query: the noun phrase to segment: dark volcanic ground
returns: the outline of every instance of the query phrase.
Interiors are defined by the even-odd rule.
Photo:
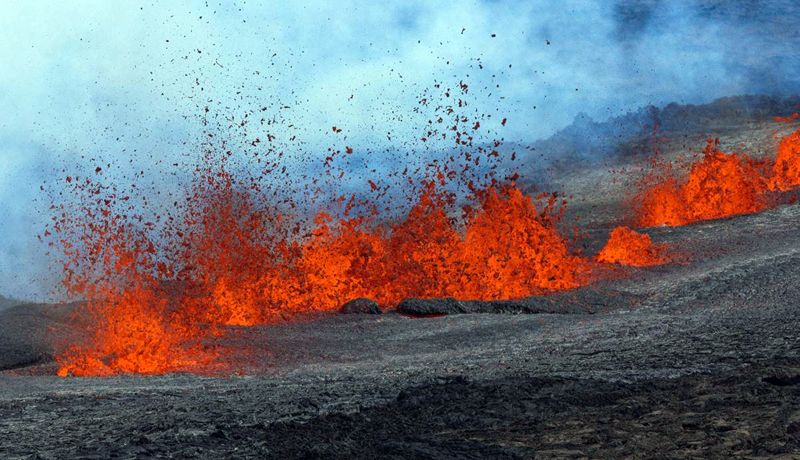
[[[221,378],[180,375],[91,379],[61,379],[51,375],[54,369],[45,335],[47,326],[63,320],[67,307],[17,306],[0,310],[0,418],[0,457],[9,458],[240,456],[284,458],[345,457],[481,458],[486,457],[779,457],[800,459],[800,206],[794,204],[759,214],[676,228],[662,228],[649,231],[657,242],[670,242],[680,261],[663,267],[624,270],[616,281],[607,281],[557,298],[568,314],[458,314],[418,319],[399,315],[328,315],[292,324],[233,330],[225,342],[244,374]],[[597,250],[602,238],[587,240],[587,251]]]

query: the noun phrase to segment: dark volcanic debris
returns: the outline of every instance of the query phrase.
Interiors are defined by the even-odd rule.
[[[340,313],[345,314],[381,314],[382,312],[377,302],[373,300],[364,298],[357,298],[343,304],[340,310]]]

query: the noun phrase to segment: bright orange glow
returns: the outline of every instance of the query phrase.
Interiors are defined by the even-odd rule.
[[[686,179],[681,182],[670,175],[646,188],[636,197],[637,205],[637,224],[644,227],[661,225],[676,226],[699,221],[757,212],[766,208],[768,204],[763,194],[768,190],[768,182],[765,178],[764,171],[766,163],[756,161],[742,154],[721,152],[717,147],[717,141],[710,141],[705,149],[703,158],[692,165]]]
[[[323,213],[318,216],[310,233],[300,237],[286,231],[284,219],[256,209],[256,193],[236,189],[230,175],[224,171],[208,176],[191,195],[191,203],[179,227],[164,244],[179,249],[167,257],[129,221],[113,212],[114,200],[98,199],[99,212],[89,211],[92,221],[74,218],[67,224],[82,226],[81,244],[71,246],[66,282],[70,291],[88,298],[80,318],[89,333],[84,341],[64,348],[58,355],[59,375],[109,375],[121,373],[149,374],[180,371],[203,372],[221,366],[218,353],[201,347],[202,338],[221,333],[222,326],[248,326],[292,318],[298,314],[334,310],[353,298],[368,296],[389,309],[407,297],[455,297],[465,299],[506,299],[577,287],[589,281],[589,261],[571,253],[567,243],[555,227],[559,219],[555,197],[534,199],[511,185],[478,191],[473,199],[475,207],[462,221],[450,215],[447,199],[430,183],[404,218],[388,225],[366,218],[335,218]],[[88,195],[102,194],[102,188]]]
[[[451,281],[457,287],[450,295],[460,298],[495,299],[517,298],[549,290],[560,290],[574,288],[587,282],[588,265],[586,261],[571,254],[565,241],[555,229],[555,224],[561,216],[551,213],[556,200],[552,196],[547,205],[539,212],[531,198],[512,186],[499,190],[490,189],[484,194],[479,210],[468,222],[461,248],[462,259],[461,264],[465,267],[464,275]]]
[[[232,371],[225,352],[207,346],[229,329],[290,320],[304,314],[333,311],[354,298],[367,297],[390,309],[408,297],[454,297],[464,299],[508,299],[579,287],[589,282],[591,261],[572,252],[558,228],[565,203],[551,195],[528,196],[513,185],[518,176],[507,164],[501,141],[497,133],[507,122],[472,110],[468,83],[461,81],[455,86],[438,83],[421,94],[417,111],[428,120],[417,147],[397,149],[408,157],[392,166],[368,169],[376,176],[364,177],[355,164],[372,162],[370,147],[352,147],[342,127],[332,126],[329,133],[334,140],[323,161],[301,155],[286,156],[281,144],[295,142],[295,135],[279,142],[269,123],[218,124],[204,115],[205,134],[199,163],[175,163],[177,180],[164,190],[158,183],[147,184],[144,171],[122,177],[126,193],[101,182],[110,168],[98,166],[84,178],[72,173],[52,196],[52,224],[44,232],[64,260],[64,285],[70,295],[86,300],[57,348],[59,375],[103,375],[141,373]],[[356,180],[365,187],[358,194],[352,191]],[[223,139],[233,129],[235,141]]]
[[[776,158],[773,168],[773,187],[779,190],[790,190],[800,185],[800,130],[798,130],[782,139],[778,146]]]
[[[65,285],[71,293],[84,296],[87,302],[75,312],[74,322],[83,329],[85,337],[62,348],[56,357],[59,367],[58,375],[105,376],[121,373],[134,373],[147,374],[193,370],[201,366],[212,366],[215,359],[214,351],[202,349],[195,339],[198,335],[196,327],[175,322],[171,314],[169,289],[147,272],[153,265],[154,245],[132,232],[125,220],[109,212],[93,214],[99,220],[92,222],[79,221],[91,232],[74,245],[68,245],[70,259],[65,266],[67,274]],[[100,270],[83,271],[77,263],[92,260],[91,268]],[[100,188],[92,188],[92,194],[100,194]]]
[[[667,246],[663,244],[657,245],[653,243],[649,235],[639,233],[626,227],[616,227],[610,234],[609,239],[605,246],[598,254],[596,258],[598,262],[610,263],[640,267],[658,265],[668,262],[666,255]]]
[[[62,351],[57,358],[60,367],[57,375],[94,376],[105,376],[123,373],[154,374],[168,372],[191,371],[203,366],[210,366],[216,358],[215,354],[196,346],[189,345],[190,341],[177,330],[172,330],[170,323],[164,319],[165,298],[157,296],[156,291],[141,287],[133,287],[109,298],[105,301],[114,303],[92,304],[93,333],[87,345],[69,347]],[[114,314],[108,315],[111,310]]]

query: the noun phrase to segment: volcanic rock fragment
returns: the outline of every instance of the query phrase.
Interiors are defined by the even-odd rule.
[[[340,309],[340,313],[345,314],[381,314],[382,312],[377,302],[373,300],[365,298],[356,298],[345,303]]]
[[[462,313],[469,313],[465,309],[461,302],[453,298],[428,298],[424,299],[416,298],[411,298],[402,300],[397,308],[398,313],[414,316],[435,316]]]
[[[640,296],[625,292],[599,288],[589,287],[569,291],[512,300],[496,300],[492,301],[470,300],[459,300],[452,298],[404,299],[397,307],[398,312],[405,315],[422,317],[455,314],[495,313],[516,314],[592,314],[614,306],[618,307],[622,306],[629,308],[641,302]]]
[[[787,386],[800,385],[800,369],[792,368],[788,369],[782,368],[774,369],[766,376],[762,378],[763,382],[771,385],[780,386]]]

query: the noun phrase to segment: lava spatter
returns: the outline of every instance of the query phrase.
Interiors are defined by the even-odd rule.
[[[664,244],[654,244],[649,235],[637,232],[624,226],[620,226],[613,229],[606,244],[596,256],[597,261],[607,263],[638,267],[660,265],[668,262],[669,260],[666,254],[668,247]]]
[[[307,313],[332,311],[353,298],[370,297],[389,309],[408,297],[453,297],[467,299],[507,299],[578,287],[589,282],[590,262],[572,251],[557,227],[564,203],[550,195],[530,196],[511,183],[501,184],[497,178],[501,141],[478,141],[478,133],[490,132],[490,118],[466,116],[468,84],[461,82],[453,91],[437,84],[436,90],[457,101],[433,106],[424,141],[426,147],[436,139],[455,150],[444,157],[431,146],[428,161],[410,160],[403,170],[360,179],[371,187],[360,196],[343,194],[341,185],[357,153],[354,147],[331,148],[305,194],[276,190],[275,184],[291,184],[280,153],[258,153],[260,141],[247,144],[257,151],[240,156],[210,133],[192,177],[166,211],[157,212],[146,205],[150,197],[140,187],[123,196],[114,185],[101,185],[104,171],[96,171],[96,181],[67,180],[68,199],[53,204],[53,236],[64,257],[64,283],[69,293],[86,301],[74,320],[83,334],[58,348],[59,375],[110,375],[124,373],[208,372],[227,368],[220,352],[205,345],[207,339],[225,333],[226,329],[284,321]],[[410,200],[406,209],[388,201],[400,197]],[[247,168],[253,160],[264,167],[254,175]],[[337,126],[330,136],[344,136],[345,129]],[[405,193],[386,192],[393,186]]]

